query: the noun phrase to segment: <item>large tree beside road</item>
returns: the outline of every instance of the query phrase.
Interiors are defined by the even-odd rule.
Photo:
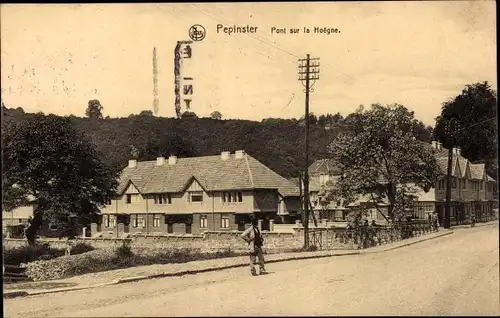
[[[485,162],[490,173],[495,176],[498,168],[497,159],[498,150],[497,143],[497,92],[492,89],[488,82],[469,84],[463,89],[461,93],[443,104],[441,113],[436,119],[436,125],[434,131],[435,137],[446,145],[452,142],[453,146],[457,146],[461,147],[463,155],[470,160],[476,162]]]
[[[352,123],[353,131],[339,135],[329,146],[330,155],[343,171],[343,176],[334,185],[329,195],[331,199],[343,198],[349,203],[356,201],[359,197],[367,197],[374,202],[384,202],[388,204],[388,216],[394,221],[402,218],[404,209],[409,207],[413,198],[419,190],[428,191],[436,182],[440,172],[432,149],[418,139],[418,121],[414,117],[414,113],[399,104],[384,106],[375,103],[368,111],[361,106],[353,117]]]
[[[117,186],[116,173],[107,168],[101,161],[101,156],[90,142],[72,126],[70,119],[52,115],[37,114],[32,117],[22,121],[5,126],[2,133],[2,149],[3,209],[8,211],[26,204],[34,204],[34,215],[26,234],[29,243],[34,245],[36,234],[45,219],[61,224],[67,222],[70,215],[86,218],[91,218],[103,204],[114,195]]]

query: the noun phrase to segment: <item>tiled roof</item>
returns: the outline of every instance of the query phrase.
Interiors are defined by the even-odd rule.
[[[136,168],[126,167],[121,173],[118,193],[122,193],[131,181],[141,193],[168,193],[183,192],[194,178],[207,191],[239,190],[248,189],[277,189],[282,196],[299,196],[299,188],[288,180],[279,175],[246,153],[242,159],[236,159],[232,153],[227,160],[223,160],[220,155],[214,156],[183,158],[177,158],[177,162],[173,165],[168,165],[168,157],[163,165],[157,166],[155,161],[137,162]]]
[[[333,159],[319,159],[321,160],[316,160],[314,163],[310,165],[308,170],[310,175],[311,174],[320,174],[337,175],[341,174],[341,171],[339,167],[338,167]]]
[[[469,164],[471,176],[471,179],[476,180],[482,180],[484,177],[485,168],[485,164]]]

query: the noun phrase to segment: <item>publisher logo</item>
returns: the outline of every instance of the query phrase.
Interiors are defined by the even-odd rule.
[[[194,41],[200,41],[204,39],[206,35],[206,31],[204,27],[198,24],[194,25],[189,29],[189,37]]]

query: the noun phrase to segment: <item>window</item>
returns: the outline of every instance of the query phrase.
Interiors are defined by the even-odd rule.
[[[463,181],[463,189],[467,189],[467,181],[465,178]]]
[[[481,180],[480,185],[480,189],[482,192],[483,188],[483,183]]]
[[[139,195],[137,194],[127,194],[126,201],[127,204],[135,203],[139,201]]]
[[[105,227],[112,228],[116,227],[116,217],[113,215],[105,215],[103,216],[104,222]]]
[[[231,227],[228,225],[230,224],[229,221],[229,217],[227,216],[221,216],[221,228],[225,228],[224,229]]]
[[[159,228],[160,226],[160,216],[158,215],[154,215],[153,220],[153,227],[155,228]]]
[[[243,200],[243,198],[242,191],[235,191],[231,192],[223,192],[222,195],[222,202],[226,203],[237,202],[242,202]]]
[[[58,226],[56,222],[55,221],[51,221],[49,225],[49,229],[54,231],[57,230],[58,230]]]
[[[107,205],[111,205],[112,204],[112,200],[111,199],[107,199],[105,203]]]
[[[189,202],[203,202],[203,192],[201,191],[197,191],[193,192],[189,192]]]
[[[320,175],[320,185],[324,185],[328,182],[329,178],[329,176],[327,175]]]
[[[454,178],[452,180],[452,188],[455,189],[457,188],[457,180],[458,179]]]
[[[135,228],[140,227],[144,228],[146,224],[145,223],[145,219],[143,215],[134,215],[132,221],[132,226]]]
[[[438,190],[444,190],[445,188],[445,181],[446,180],[442,179],[438,181]]]
[[[138,227],[140,227],[145,228],[146,224],[145,219],[143,215],[138,215],[137,218],[137,223]]]
[[[200,218],[200,228],[208,228],[208,220],[206,215],[201,215]]]
[[[170,204],[172,203],[171,199],[171,195],[168,193],[164,194],[155,194],[154,197],[154,204]]]

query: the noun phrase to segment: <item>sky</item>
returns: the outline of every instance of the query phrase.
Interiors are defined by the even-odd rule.
[[[459,94],[465,85],[486,80],[496,90],[496,10],[494,1],[458,1],[402,2],[257,3],[93,4],[77,5],[41,4],[1,5],[1,77],[2,99],[7,107],[22,107],[25,111],[84,116],[89,99],[97,99],[102,103],[104,116],[122,117],[153,109],[153,47],[157,50],[159,117],[174,117],[174,49],[177,41],[189,40],[189,28],[198,23],[206,29],[206,38],[192,45],[193,58],[184,63],[183,76],[194,77],[192,111],[202,118],[217,110],[226,118],[257,120],[270,117],[299,118],[304,114],[304,88],[298,78],[298,60],[309,54],[320,59],[320,77],[310,95],[310,111],[318,115],[339,112],[346,117],[360,105],[401,103],[415,112],[415,117],[432,126],[440,112],[442,103]],[[217,24],[258,27],[253,34],[234,34],[217,33]],[[338,29],[341,33],[314,33],[314,27]],[[271,27],[288,29],[286,34],[271,33]],[[289,28],[300,28],[299,34],[290,34]],[[311,33],[304,33],[304,27],[310,28]]]

